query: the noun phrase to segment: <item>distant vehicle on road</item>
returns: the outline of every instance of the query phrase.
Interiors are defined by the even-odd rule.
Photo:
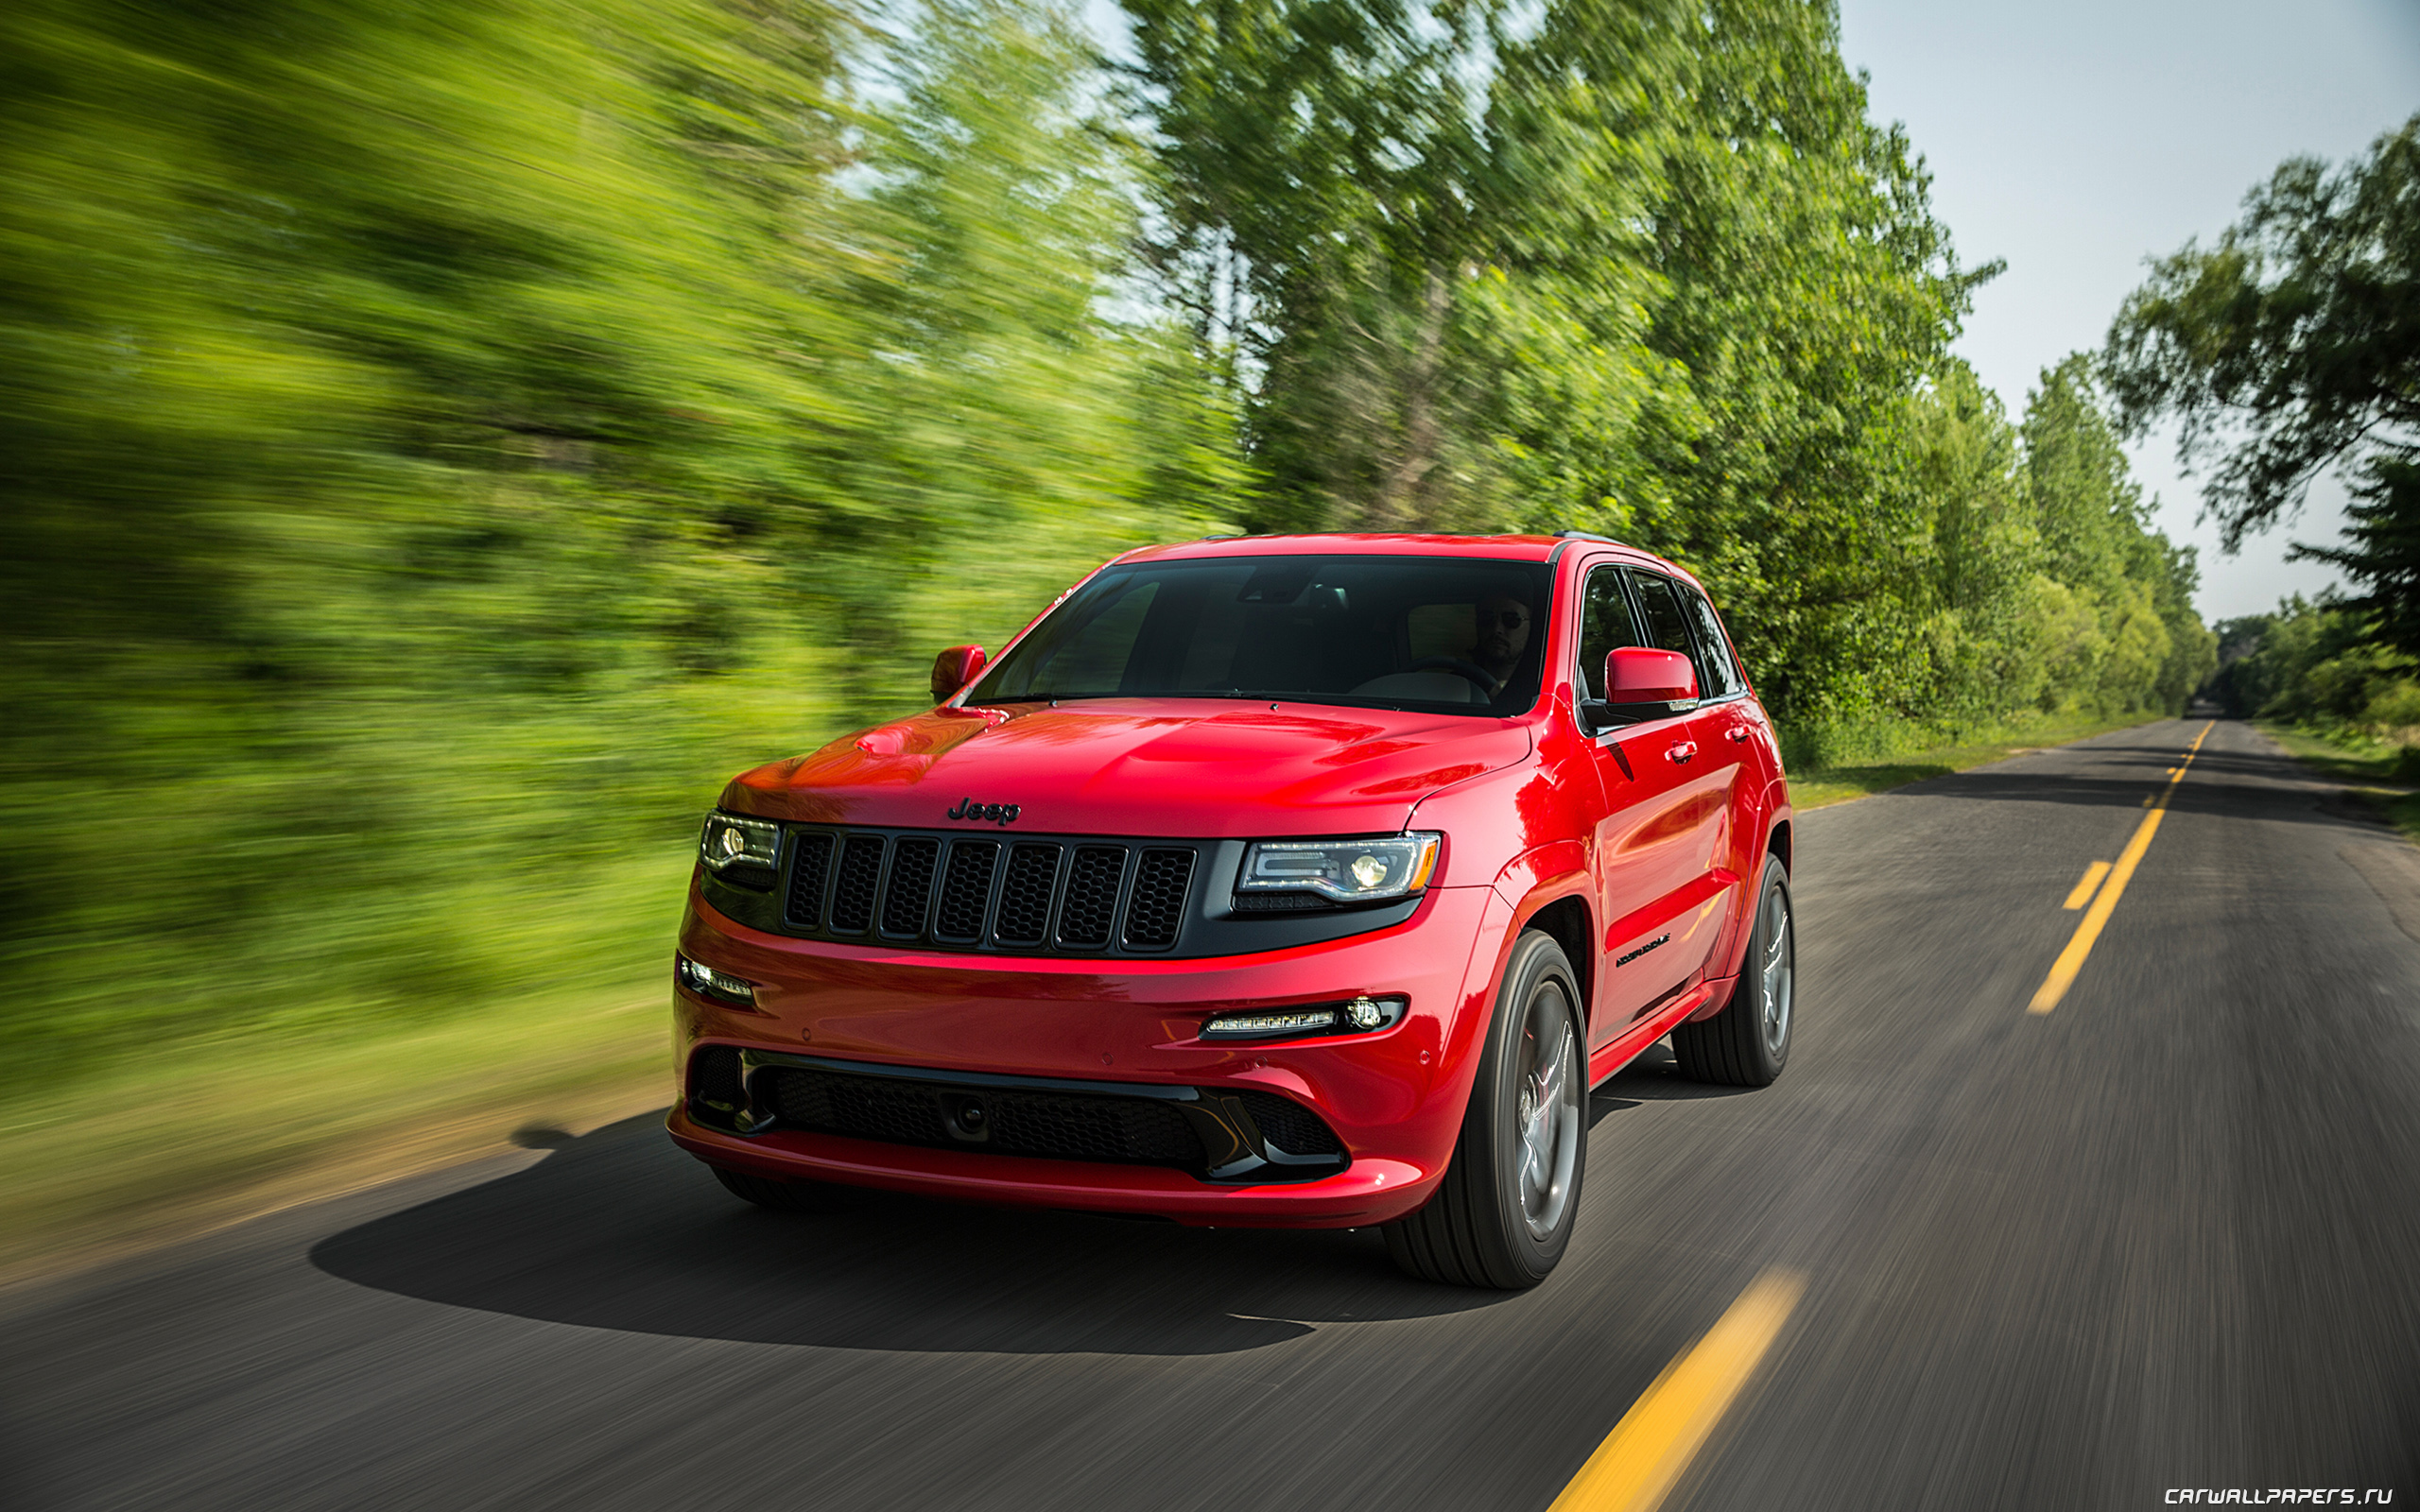
[[[989,663],[978,646],[940,653],[931,710],[740,775],[706,821],[679,939],[673,1008],[683,1095],[667,1126],[735,1195],[773,1209],[811,1205],[819,1182],[1223,1226],[1379,1227],[1403,1268],[1439,1282],[1518,1289],[1544,1280],[1568,1246],[1584,1173],[1586,1091],[1668,1034],[1685,1074],[1759,1087],[1782,1073],[1793,1034],[1792,810],[1773,732],[1700,585],[1673,564],[1600,537],[1303,536],[1219,539],[1130,552],[1081,581]]]

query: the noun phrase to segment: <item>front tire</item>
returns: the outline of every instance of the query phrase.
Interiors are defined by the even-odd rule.
[[[1794,923],[1788,872],[1778,858],[1769,854],[1762,876],[1750,942],[1729,1004],[1712,1019],[1678,1025],[1669,1037],[1681,1074],[1701,1082],[1747,1087],[1766,1087],[1778,1078],[1788,1060],[1794,1023]]]
[[[1419,1279],[1448,1284],[1514,1290],[1536,1286],[1552,1271],[1567,1246],[1579,1201],[1586,1149],[1586,1056],[1576,975],[1558,943],[1541,932],[1528,931],[1515,945],[1489,1029],[1461,1132],[1439,1190],[1422,1210],[1383,1227],[1390,1253],[1401,1268]]]

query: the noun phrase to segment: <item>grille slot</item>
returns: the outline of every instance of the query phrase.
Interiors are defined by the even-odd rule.
[[[1196,856],[1194,850],[1179,849],[1145,849],[1141,854],[1122,937],[1127,948],[1140,950],[1164,950],[1173,945],[1179,934]]]
[[[1061,910],[1059,939],[1063,945],[1083,948],[1098,948],[1108,945],[1126,858],[1125,848],[1085,845],[1077,847]]]
[[[1244,1091],[1237,1093],[1267,1143],[1290,1155],[1341,1155],[1344,1149],[1335,1133],[1317,1114],[1288,1098],[1265,1091]]]
[[[835,933],[862,934],[871,926],[885,842],[879,835],[849,835],[843,847],[831,913],[830,927]]]
[[[1021,843],[1011,847],[993,936],[1002,944],[1037,946],[1045,942],[1051,897],[1063,849],[1056,845]]]
[[[979,937],[1001,846],[994,842],[959,841],[951,847],[934,926],[935,937],[970,942]]]
[[[913,936],[923,933],[931,895],[941,843],[931,838],[904,837],[896,841],[882,908],[882,932],[887,935]]]
[[[784,1068],[758,1074],[759,1088],[769,1091],[776,1118],[788,1126],[885,1143],[977,1150],[987,1153],[1061,1160],[1201,1168],[1205,1152],[1184,1114],[1165,1100],[1110,1095],[1073,1095],[1018,1089],[972,1089],[821,1070]],[[975,1144],[951,1136],[943,1099],[980,1100],[991,1134]]]
[[[831,834],[810,832],[800,834],[795,849],[791,883],[786,915],[792,923],[812,927],[821,923],[825,902],[834,840]]]

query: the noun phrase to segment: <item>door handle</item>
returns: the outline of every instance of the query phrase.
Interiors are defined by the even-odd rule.
[[[1735,725],[1728,728],[1726,732],[1729,739],[1736,743],[1744,743],[1750,739],[1750,729],[1743,725]]]
[[[1674,744],[1668,751],[1668,756],[1677,764],[1685,764],[1695,757],[1698,747],[1694,742],[1683,742]]]

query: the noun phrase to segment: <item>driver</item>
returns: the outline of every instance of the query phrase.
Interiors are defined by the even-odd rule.
[[[1476,607],[1473,662],[1495,680],[1489,690],[1490,696],[1500,694],[1517,667],[1530,634],[1530,610],[1525,601],[1504,594],[1482,599]]]

